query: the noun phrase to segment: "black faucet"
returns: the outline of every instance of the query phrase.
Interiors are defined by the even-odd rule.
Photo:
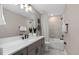
[[[25,39],[29,37],[28,33],[27,35],[26,33],[24,37],[25,37]]]
[[[29,37],[29,35],[28,34],[24,34],[22,37],[23,40]]]

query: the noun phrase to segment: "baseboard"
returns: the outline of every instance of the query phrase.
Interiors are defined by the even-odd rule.
[[[67,55],[67,51],[65,50],[64,49],[64,54]]]

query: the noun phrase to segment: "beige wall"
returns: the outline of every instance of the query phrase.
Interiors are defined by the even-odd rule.
[[[66,34],[65,35],[65,41],[67,42],[66,49],[67,53],[70,54],[79,54],[79,4],[77,5],[73,5],[75,4],[71,5],[73,4],[69,5],[66,5],[65,14],[65,23],[68,23],[69,25],[68,33]]]
[[[20,15],[14,13],[5,9],[4,10],[4,15],[6,23],[6,25],[0,25],[0,39],[2,37],[15,36],[19,34],[19,26],[22,25],[26,25],[27,21],[25,20],[28,20],[24,17]]]

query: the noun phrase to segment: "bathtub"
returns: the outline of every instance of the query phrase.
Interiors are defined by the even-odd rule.
[[[61,50],[64,50],[64,40],[62,40],[54,38],[50,38],[49,41],[50,42],[49,47]]]

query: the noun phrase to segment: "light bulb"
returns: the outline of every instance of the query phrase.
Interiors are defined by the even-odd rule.
[[[28,12],[29,10],[29,8],[25,8],[25,11]]]
[[[29,7],[29,11],[32,11],[32,7],[30,5]]]
[[[28,4],[25,4],[25,8],[28,8]]]
[[[25,4],[25,11],[28,12],[29,11],[28,4]]]
[[[19,4],[13,4],[17,6]]]
[[[24,9],[24,4],[21,4],[20,7],[22,9]]]

